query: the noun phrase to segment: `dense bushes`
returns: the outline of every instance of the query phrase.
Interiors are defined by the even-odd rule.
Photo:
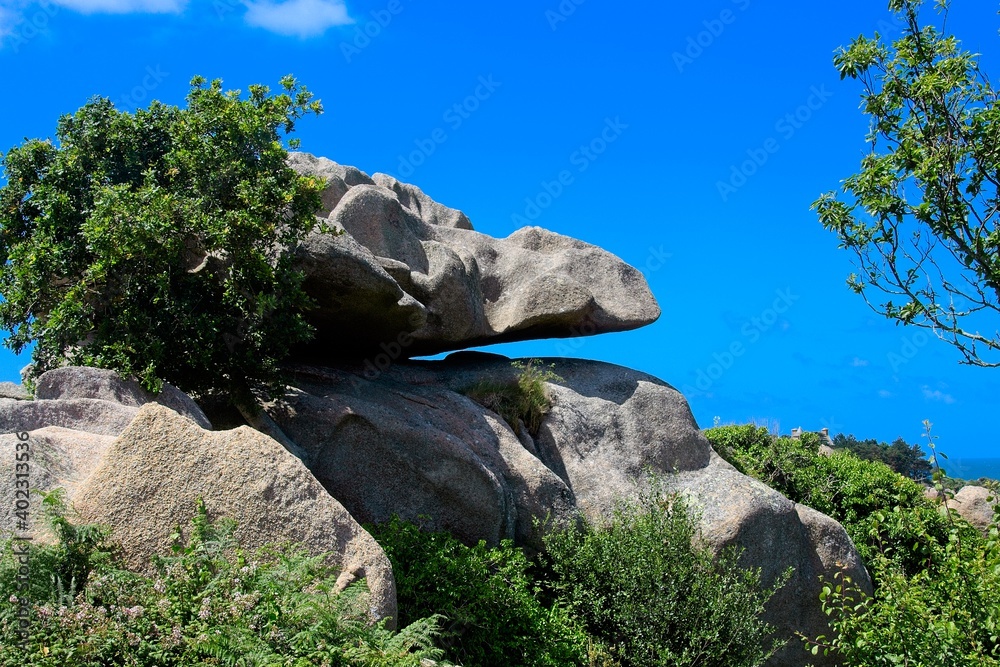
[[[439,613],[446,617],[443,641],[448,659],[476,667],[548,665],[717,665],[721,667],[761,665],[771,652],[770,628],[759,616],[772,591],[760,589],[759,572],[738,568],[733,551],[716,558],[698,541],[695,522],[681,500],[652,491],[637,504],[622,507],[607,526],[590,526],[550,532],[540,561],[532,566],[521,551],[504,542],[498,549],[480,544],[468,548],[445,533],[429,533],[397,520],[371,529],[393,562],[402,621]]]
[[[12,603],[0,609],[0,667],[84,665],[154,667],[215,665],[262,666],[418,666],[425,656],[471,667],[606,667],[715,665],[721,667],[761,666],[775,644],[760,614],[772,591],[759,588],[759,572],[738,568],[734,551],[716,557],[698,540],[695,520],[679,498],[659,493],[655,487],[635,505],[623,505],[606,526],[577,526],[548,533],[545,551],[533,561],[511,544],[466,546],[446,533],[428,532],[397,519],[371,529],[391,559],[397,583],[400,633],[369,623],[364,586],[335,594],[336,572],[322,565],[322,559],[274,547],[246,553],[234,543],[232,521],[210,522],[201,502],[184,541],[178,528],[173,555],[153,557],[154,576],[129,573],[120,564],[102,528],[75,525],[64,518],[58,494],[46,501],[57,544],[31,549],[31,591],[17,591],[17,560],[9,542],[0,560],[0,596]],[[23,598],[32,606],[31,636],[25,651],[17,649],[17,610]]]
[[[917,480],[927,480],[931,475],[932,467],[927,458],[926,454],[918,444],[909,444],[902,438],[898,438],[890,444],[872,439],[859,440],[852,435],[837,434],[833,439],[833,444],[836,449],[846,449],[859,458],[866,460],[881,461],[898,473],[906,477]]]
[[[550,585],[592,634],[609,647],[614,657],[624,666],[657,665],[692,665],[749,666],[762,664],[779,645],[769,640],[773,629],[760,619],[764,604],[774,591],[760,589],[760,571],[738,568],[736,552],[728,551],[716,557],[699,540],[695,523],[682,499],[651,492],[634,505],[621,507],[606,527],[550,533],[546,539],[547,559],[553,575]]]
[[[727,460],[796,501],[811,506],[839,520],[857,546],[876,585],[873,597],[863,598],[844,580],[829,581],[822,602],[831,617],[832,637],[807,638],[814,650],[836,653],[845,665],[977,665],[1000,665],[1000,552],[995,524],[986,538],[959,517],[923,497],[926,487],[900,475],[882,463],[862,460],[845,451],[826,456],[819,455],[817,441],[770,437],[766,430],[747,425],[718,427],[706,431],[706,436]]]
[[[339,594],[332,592],[337,574],[320,564],[321,559],[283,550],[263,550],[249,555],[232,544],[232,522],[209,523],[204,505],[199,505],[187,542],[178,542],[172,555],[153,559],[157,575],[148,577],[126,571],[118,565],[102,531],[92,526],[76,527],[61,518],[58,502],[48,502],[60,542],[30,550],[30,590],[27,596],[33,608],[30,638],[25,650],[20,649],[17,622],[17,563],[9,542],[0,561],[0,653],[0,667],[54,667],[94,665],[134,665],[140,667],[184,667],[198,665],[256,665],[419,667],[421,658],[441,655],[430,645],[437,632],[437,618],[420,619],[397,634],[368,621],[365,589],[355,586]]]
[[[405,623],[425,615],[441,614],[445,618],[441,642],[449,659],[464,665],[483,667],[514,665],[532,667],[586,664],[588,638],[580,627],[560,605],[544,606],[539,599],[539,584],[529,572],[529,563],[523,552],[506,541],[496,548],[488,548],[484,542],[469,548],[447,533],[422,531],[418,526],[395,519],[386,524],[368,528],[390,558],[396,580],[400,622]]]

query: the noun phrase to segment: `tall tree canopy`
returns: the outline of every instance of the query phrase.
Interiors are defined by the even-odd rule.
[[[870,152],[862,159],[860,172],[843,181],[843,197],[833,192],[824,194],[813,204],[824,227],[837,233],[843,246],[857,255],[859,273],[850,275],[847,283],[877,312],[904,324],[930,329],[960,351],[962,363],[987,367],[1000,366],[1000,232],[997,227],[1000,181],[1000,120],[996,106],[997,95],[980,69],[976,56],[961,49],[958,39],[945,33],[949,1],[934,1],[940,28],[921,24],[923,0],[890,0],[889,5],[904,26],[901,36],[889,45],[877,32],[872,39],[861,35],[834,57],[842,78],[858,79],[863,86],[863,110],[870,118]],[[889,297],[884,303],[871,300],[873,289]]]
[[[0,326],[11,332],[4,344],[17,353],[33,342],[34,374],[68,363],[107,368],[138,377],[148,389],[156,391],[166,380],[188,392],[222,392],[242,409],[254,403],[252,392],[278,390],[282,384],[279,365],[292,346],[312,335],[301,313],[310,305],[288,251],[315,227],[321,184],[288,168],[282,139],[305,113],[322,113],[321,103],[290,76],[281,80],[282,92],[272,95],[266,86],[250,85],[249,96],[223,91],[221,82],[194,78],[185,109],[158,103],[132,114],[118,111],[108,99],[98,98],[59,120],[55,141],[30,140],[0,156],[7,183],[0,191]]]

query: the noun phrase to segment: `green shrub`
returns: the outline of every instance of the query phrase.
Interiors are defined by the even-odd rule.
[[[875,667],[901,665],[947,665],[951,667],[983,667],[1000,665],[1000,551],[995,523],[987,540],[975,539],[956,528],[950,532],[944,545],[938,544],[935,536],[925,535],[923,540],[934,552],[932,566],[912,574],[906,572],[893,553],[877,551],[871,557],[869,567],[880,574],[874,597],[864,598],[841,584],[842,577],[826,584],[822,598],[824,611],[831,617],[832,636],[806,639],[815,652],[836,654],[844,664]],[[900,512],[878,512],[875,520],[882,520],[888,515],[901,516]]]
[[[545,540],[554,591],[586,625],[587,630],[610,649],[612,656],[624,666],[699,665],[730,666],[761,665],[781,644],[770,640],[773,629],[760,619],[763,608],[775,589],[761,590],[759,571],[742,569],[737,564],[737,553],[729,550],[715,557],[706,546],[699,544],[695,522],[681,498],[661,495],[655,488],[634,505],[621,507],[607,526],[551,532]]]
[[[516,434],[519,430],[519,422],[523,422],[526,429],[536,436],[542,420],[552,405],[544,387],[546,382],[560,381],[561,379],[552,369],[542,366],[540,360],[534,359],[526,363],[519,361],[512,362],[512,366],[520,371],[515,382],[500,382],[485,380],[464,391],[469,398],[500,415]]]
[[[924,495],[924,486],[897,473],[882,462],[861,460],[849,452],[838,451],[829,456],[818,454],[818,441],[769,436],[764,429],[746,425],[720,427],[706,430],[705,435],[717,449],[721,448],[743,471],[770,486],[792,500],[825,513],[843,524],[865,562],[869,563],[876,552],[888,554],[911,575],[925,569],[938,552],[931,546],[944,544],[948,541],[949,522]],[[885,510],[892,512],[881,520],[876,519],[876,513]],[[964,524],[959,530],[969,534],[972,528]],[[880,575],[878,569],[869,567],[874,578]]]
[[[538,594],[538,585],[531,574],[528,560],[522,551],[506,540],[497,548],[490,548],[483,542],[469,548],[447,533],[422,531],[418,526],[393,518],[389,523],[368,528],[390,558],[396,579],[400,623],[406,623],[426,615],[442,615],[445,619],[440,645],[444,646],[447,658],[463,665],[482,667],[588,665],[588,636],[561,605],[543,605]]]
[[[987,540],[972,526],[924,498],[924,486],[893,471],[884,463],[859,459],[847,450],[828,456],[819,455],[810,442],[770,437],[751,426],[710,428],[705,436],[750,474],[796,501],[816,508],[841,522],[862,556],[875,585],[874,595],[865,599],[840,574],[826,584],[822,598],[823,607],[832,620],[830,637],[803,638],[814,651],[834,654],[844,664],[870,667],[897,665],[991,666],[1000,664],[1000,553],[995,526]]]
[[[819,440],[806,438],[798,440],[771,436],[766,428],[747,425],[722,426],[705,431],[706,436],[720,455],[741,471],[765,483],[793,500],[810,506],[820,511],[829,512],[830,499],[833,494],[829,477],[821,468],[821,458],[818,454]]]
[[[123,570],[103,539],[104,532],[92,526],[71,528],[60,515],[59,543],[30,550],[31,634],[24,649],[17,634],[17,560],[9,540],[0,559],[0,595],[5,602],[0,611],[0,667],[45,667],[84,666],[185,667],[199,665],[255,665],[419,667],[421,657],[439,658],[441,652],[431,646],[437,630],[437,618],[417,620],[397,634],[369,621],[366,590],[358,584],[335,594],[336,572],[322,565],[322,557],[309,557],[300,552],[267,547],[249,555],[232,542],[233,521],[209,522],[203,502],[199,504],[187,542],[176,542],[173,555],[154,557],[155,576],[145,576]],[[71,572],[72,581],[85,583],[68,585],[65,577]],[[51,515],[59,516],[55,503]]]

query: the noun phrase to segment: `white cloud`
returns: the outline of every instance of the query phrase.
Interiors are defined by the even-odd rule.
[[[0,42],[2,42],[3,38],[11,33],[13,26],[18,22],[18,14],[8,7],[0,6]]]
[[[881,398],[891,398],[894,394],[887,390],[883,389],[878,391],[878,396]]]
[[[939,390],[932,390],[927,386],[923,386],[922,389],[923,395],[926,400],[931,400],[940,401],[946,404],[956,403],[954,397]]]
[[[286,0],[282,2],[274,2],[270,0],[260,0],[256,2],[247,2],[247,11],[245,19],[248,24],[266,29],[279,34],[304,38],[320,35],[332,26],[350,24],[354,22],[348,15],[346,6],[343,0]]]
[[[53,18],[64,9],[84,14],[102,13],[107,14],[151,13],[160,14],[182,12],[189,0],[48,0],[48,2],[39,2],[32,0],[0,0],[0,47],[12,45],[15,50],[22,44],[38,34],[46,31]]]
[[[178,13],[184,9],[188,0],[50,0],[55,4],[84,14],[101,13],[114,13],[118,14],[133,13]]]

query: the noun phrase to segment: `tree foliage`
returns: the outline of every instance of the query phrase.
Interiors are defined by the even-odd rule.
[[[155,102],[134,114],[116,110],[108,99],[96,98],[58,122],[56,141],[30,140],[1,156],[7,183],[0,191],[0,326],[11,331],[5,345],[18,353],[33,342],[34,374],[68,363],[106,368],[137,377],[154,392],[164,379],[189,392],[221,391],[244,403],[252,403],[251,390],[272,390],[281,386],[278,365],[295,344],[312,336],[301,312],[311,305],[288,251],[315,226],[320,184],[289,169],[282,140],[305,114],[323,112],[311,93],[289,76],[281,80],[282,92],[272,95],[266,86],[251,85],[248,97],[196,76],[183,109]]]
[[[873,38],[860,36],[838,52],[834,61],[842,77],[861,81],[863,108],[870,119],[870,152],[862,159],[860,172],[843,181],[843,199],[833,192],[825,193],[813,204],[824,227],[838,234],[842,246],[856,253],[859,272],[848,277],[848,285],[878,313],[904,324],[930,329],[959,350],[964,364],[991,367],[1000,365],[1000,333],[997,326],[1000,303],[1000,231],[997,227],[1000,180],[1000,118],[995,103],[998,96],[979,67],[977,56],[961,49],[958,39],[931,25],[921,26],[924,0],[890,0],[889,5],[904,25],[903,34],[890,44],[877,32]],[[944,27],[949,1],[936,0],[934,4]],[[888,295],[886,302],[872,301],[872,290]]]

